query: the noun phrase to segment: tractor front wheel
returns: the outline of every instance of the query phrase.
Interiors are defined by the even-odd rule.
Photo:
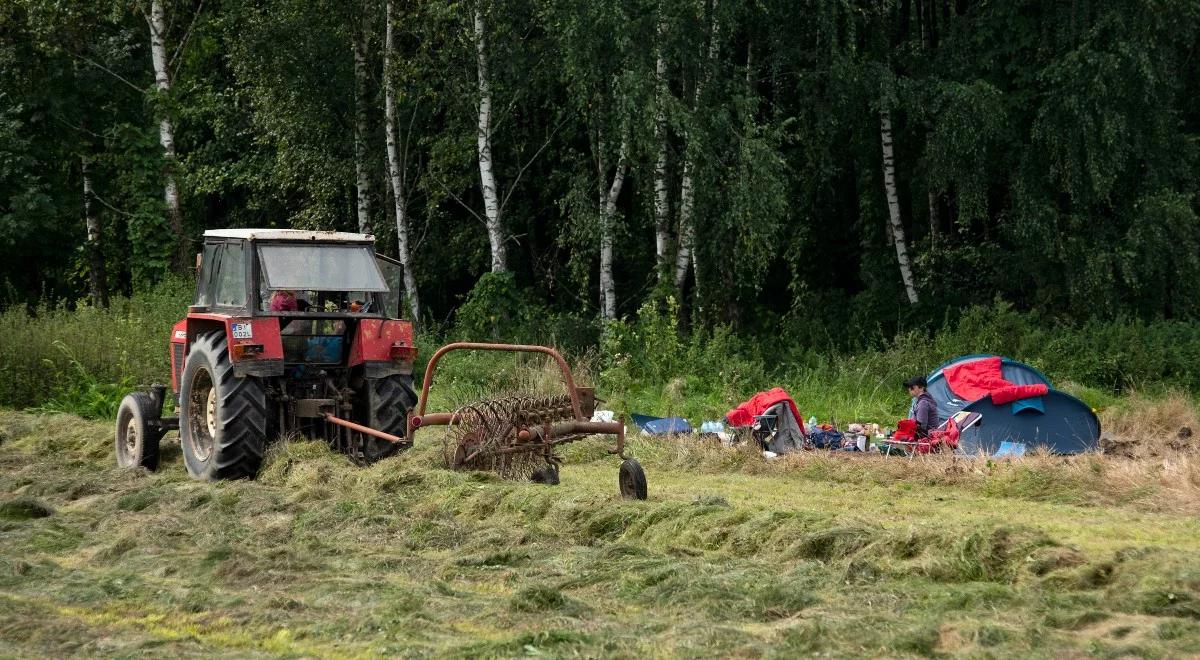
[[[164,432],[158,428],[150,426],[149,422],[158,418],[161,411],[155,409],[155,399],[145,392],[134,392],[124,397],[119,406],[116,424],[116,438],[115,447],[118,466],[123,468],[142,467],[153,472],[157,469],[159,462],[159,444]]]
[[[255,478],[261,465],[267,439],[268,411],[266,389],[258,377],[236,377],[229,356],[227,340],[223,332],[212,332],[200,335],[190,349],[181,380],[180,399],[180,439],[187,470],[192,477],[204,480]]]

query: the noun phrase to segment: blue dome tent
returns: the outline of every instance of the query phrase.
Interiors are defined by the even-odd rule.
[[[1075,397],[1054,389],[1046,376],[1032,366],[1001,356],[1001,376],[1014,385],[1046,385],[1049,389],[1044,396],[1023,399],[998,405],[988,396],[967,400],[957,397],[944,373],[947,368],[983,358],[997,357],[978,354],[960,357],[941,365],[927,377],[929,393],[937,403],[940,418],[946,419],[960,411],[974,412],[982,415],[982,422],[963,432],[960,442],[960,450],[968,454],[995,454],[1003,443],[1013,443],[1023,450],[1044,447],[1058,454],[1076,454],[1096,449],[1101,425],[1090,407]]]

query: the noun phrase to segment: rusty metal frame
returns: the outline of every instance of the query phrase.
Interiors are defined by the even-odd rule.
[[[431,357],[426,367],[422,387],[415,414],[409,415],[407,423],[407,439],[411,443],[416,430],[424,426],[451,425],[458,421],[454,413],[425,413],[434,373],[438,364],[443,356],[455,350],[540,353],[550,357],[558,364],[571,404],[576,423],[588,422],[583,416],[580,399],[570,367],[558,351],[547,346],[469,342],[456,342],[441,347]]]

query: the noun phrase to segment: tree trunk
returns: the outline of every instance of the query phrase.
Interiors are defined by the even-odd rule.
[[[486,222],[491,252],[492,272],[502,272],[508,270],[497,186],[494,174],[491,141],[491,128],[492,99],[488,75],[485,26],[482,7],[477,5],[474,12],[474,32],[477,61],[479,96],[478,128],[477,133],[478,157],[482,192],[485,206]]]
[[[916,304],[918,300],[907,249],[904,229],[901,220],[895,178],[892,133],[890,110],[880,110],[880,119],[884,183],[889,215],[889,226],[896,251],[902,279],[910,304]]]
[[[155,74],[156,88],[159,94],[158,105],[160,142],[164,156],[164,198],[167,208],[170,227],[177,240],[176,258],[177,266],[181,269],[185,268],[187,247],[184,241],[183,223],[180,199],[177,181],[177,157],[174,140],[174,129],[172,120],[166,105],[166,99],[169,95],[171,86],[164,36],[166,28],[166,20],[162,0],[151,0],[151,10],[149,19],[152,61]]]
[[[675,274],[676,288],[681,290],[686,282],[688,269],[693,260],[692,253],[694,249],[695,233],[693,218],[694,202],[693,164],[694,150],[691,137],[689,134],[685,151],[681,187],[679,243],[676,255]],[[710,39],[708,45],[706,66],[711,67],[719,53],[720,24],[717,17],[718,0],[713,0],[711,7],[712,14]],[[710,74],[710,69],[706,69],[698,78],[694,90],[693,113],[697,113],[702,97],[703,88]]]
[[[394,53],[394,0],[386,0],[386,17],[384,56],[385,124],[389,178],[393,195],[398,247],[398,258],[402,266],[405,291],[409,303],[412,322],[417,323],[420,318],[420,306],[418,289],[414,272],[410,246],[406,191],[404,177],[406,169],[400,155],[395,100],[395,85],[393,81],[392,60]]]
[[[936,191],[930,189],[927,193],[927,197],[930,219],[931,241],[936,244],[941,228],[940,213],[938,195]]]
[[[366,234],[373,233],[370,203],[370,171],[367,146],[369,130],[367,108],[367,97],[368,75],[366,63],[367,53],[366,13],[364,5],[364,12],[353,38],[354,73],[355,77],[355,125],[354,129],[358,232]]]
[[[669,92],[666,82],[666,63],[663,53],[663,41],[666,29],[665,23],[660,19],[657,29],[658,40],[655,73],[655,112],[654,137],[657,148],[657,153],[654,170],[654,180],[655,198],[654,207],[656,250],[656,260],[660,279],[665,275],[670,241],[669,224],[669,197],[667,175],[667,132],[665,103]]]
[[[675,288],[681,291],[685,285],[691,258],[691,254],[694,238],[694,229],[692,221],[692,215],[694,203],[694,194],[692,176],[692,162],[690,157],[685,154],[682,175],[680,203],[680,218],[678,242],[674,275]]]
[[[622,140],[618,160],[612,182],[607,191],[602,194],[600,214],[601,224],[600,291],[601,312],[606,320],[616,320],[616,297],[613,273],[613,256],[614,230],[617,209],[616,205],[622,189],[627,170],[628,138]],[[601,173],[607,177],[606,172]]]
[[[93,305],[99,307],[108,307],[109,303],[107,288],[107,279],[101,245],[101,230],[98,217],[93,215],[91,205],[93,191],[88,159],[85,155],[81,160],[81,171],[83,183],[83,206],[87,235],[87,252],[89,263],[89,276],[90,292]]]

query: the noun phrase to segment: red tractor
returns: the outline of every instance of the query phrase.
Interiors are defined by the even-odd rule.
[[[238,229],[205,231],[194,301],[185,318],[174,325],[170,341],[171,387],[179,417],[162,417],[166,386],[129,394],[121,403],[116,424],[116,457],[120,467],[158,468],[159,443],[166,431],[178,429],[186,468],[192,477],[209,480],[254,477],[259,471],[268,441],[285,434],[323,438],[357,463],[370,464],[410,446],[418,427],[443,425],[453,427],[442,439],[448,468],[481,469],[557,483],[558,445],[601,433],[617,436],[617,444],[609,452],[624,457],[624,421],[593,421],[594,390],[577,386],[563,357],[549,347],[494,344],[449,344],[435,353],[426,367],[421,404],[414,415],[413,362],[416,355],[411,322],[398,319],[400,264],[374,252],[372,236],[360,234],[300,230]],[[444,354],[456,350],[540,353],[558,362],[566,394],[539,398],[512,396],[471,404],[453,412],[425,413],[435,367]],[[635,459],[624,460],[618,485],[627,497],[646,498],[645,476]]]
[[[177,402],[178,418],[161,417],[165,386],[126,396],[118,413],[116,450],[119,465],[157,468],[159,440],[167,430],[178,428],[186,467],[192,476],[206,480],[256,476],[268,439],[290,431],[324,437],[356,461],[369,464],[404,449],[407,413],[416,402],[411,371],[416,353],[411,322],[394,319],[400,300],[386,282],[399,265],[374,253],[372,237],[359,234],[294,230],[234,229],[205,232],[194,301],[184,319],[175,324],[170,341],[171,387]]]

